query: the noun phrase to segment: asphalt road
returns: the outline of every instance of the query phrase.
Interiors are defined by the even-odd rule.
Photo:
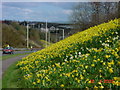
[[[15,62],[22,59],[23,57],[27,56],[28,54],[27,55],[20,55],[20,56],[16,56],[17,57],[10,58],[5,60],[0,60],[0,78],[2,78],[2,76],[4,75],[4,73],[11,64],[13,64]],[[32,53],[32,52],[35,52],[39,50],[32,50],[32,51],[15,51],[14,54],[22,54],[22,53]],[[4,56],[4,55],[9,55],[9,54],[2,54],[2,52],[0,52],[0,55]],[[40,50],[40,49],[39,49]]]
[[[4,60],[2,61],[1,59],[0,63],[2,63],[2,72],[0,72],[0,79],[4,73],[10,65],[17,61],[22,59],[24,57],[28,55],[29,54],[26,55],[22,55],[12,58],[6,59],[8,60]]]

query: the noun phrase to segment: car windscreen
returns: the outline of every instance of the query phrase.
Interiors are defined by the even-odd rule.
[[[7,48],[3,48],[6,49],[14,49],[11,47],[5,47]]]

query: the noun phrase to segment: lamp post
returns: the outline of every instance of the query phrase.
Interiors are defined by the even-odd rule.
[[[57,41],[57,31],[60,29],[56,28],[56,43]]]
[[[46,22],[46,48],[47,46],[47,29],[48,31],[47,26],[47,19]]]
[[[38,29],[40,29],[40,23],[38,26]]]
[[[29,48],[29,24],[27,22],[27,48]]]
[[[51,41],[50,42],[51,37],[50,39],[51,35],[50,36],[51,32],[51,31],[55,31],[55,27],[53,26],[52,25],[49,29],[49,44]]]
[[[43,30],[43,24],[41,24],[41,30]]]
[[[49,46],[50,44],[50,29],[49,31]]]
[[[63,30],[63,40],[64,38],[64,28]]]

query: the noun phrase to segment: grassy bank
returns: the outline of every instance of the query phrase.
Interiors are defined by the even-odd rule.
[[[25,81],[21,79],[21,74],[20,70],[16,68],[16,63],[18,62],[16,62],[10,66],[4,73],[2,80],[2,88],[22,88],[25,86],[22,86],[22,80],[23,82]]]
[[[120,29],[118,21],[118,19],[105,23],[94,27],[92,27],[82,32],[77,33],[67,38],[40,51],[31,54],[24,58],[17,64],[20,69],[24,75],[23,76],[24,79],[27,84],[26,83],[26,88],[51,88],[53,87],[58,88],[62,87],[67,88],[87,88],[85,87],[92,88],[116,88],[118,87],[120,83],[118,79],[115,78],[119,77],[119,71],[120,59],[119,55],[120,45],[119,37]],[[115,82],[105,83],[104,80],[110,80]],[[93,84],[91,81],[92,79],[94,82]]]
[[[6,70],[2,79],[2,88],[17,88],[17,80],[19,76],[20,78],[19,74],[20,76],[18,69],[17,70],[15,65],[17,62],[13,64]]]
[[[23,75],[21,79],[24,81],[24,87],[29,88],[81,88],[106,88],[104,89],[113,88],[118,88],[119,85],[120,87],[119,69],[120,71],[119,65],[120,67],[120,55],[119,57],[120,49],[120,39],[119,35],[120,33],[120,29],[118,21],[118,19],[105,23],[94,27],[92,27],[82,32],[77,33],[65,39],[42,50],[31,54],[24,58],[16,64],[22,73],[21,75]],[[105,82],[105,80],[109,80],[112,82]]]

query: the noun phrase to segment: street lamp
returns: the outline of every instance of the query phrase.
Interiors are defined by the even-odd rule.
[[[50,29],[49,31],[49,46],[50,44]]]
[[[57,41],[57,31],[60,29],[56,28],[56,43]]]
[[[43,32],[43,24],[41,24],[41,29]]]
[[[38,24],[38,29],[40,29],[40,24]]]
[[[47,33],[48,29],[47,28],[47,19],[46,22],[46,48],[47,46]]]
[[[27,48],[29,48],[29,24],[27,22]]]
[[[51,31],[55,31],[55,27],[53,26],[51,26],[49,30],[49,42],[50,44],[50,40],[51,34],[50,36],[51,32]]]
[[[64,38],[64,28],[63,30],[63,40]]]

